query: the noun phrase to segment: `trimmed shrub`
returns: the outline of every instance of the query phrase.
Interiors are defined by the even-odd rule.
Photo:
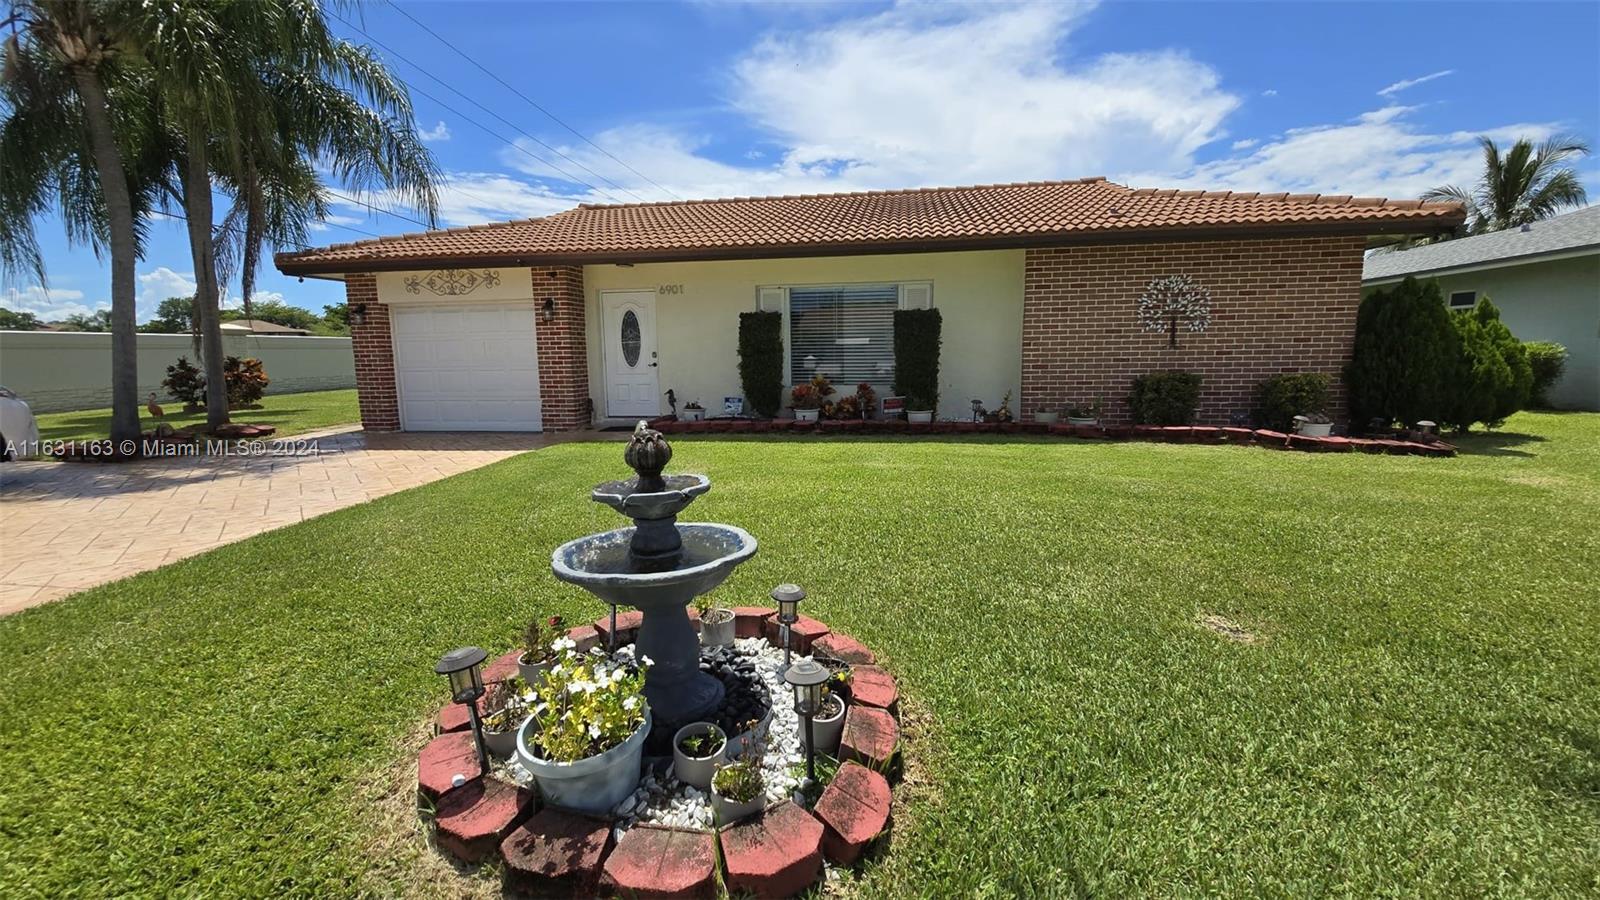
[[[784,351],[782,341],[782,313],[770,311],[754,311],[740,313],[738,346],[740,378],[747,404],[759,416],[774,417],[781,408],[784,383]]]
[[[1534,408],[1549,408],[1548,391],[1560,378],[1564,370],[1568,355],[1568,351],[1562,344],[1544,341],[1528,341],[1523,344],[1532,371],[1532,382],[1529,405]]]
[[[894,339],[895,371],[893,389],[895,393],[906,398],[906,408],[912,410],[937,410],[939,399],[939,374],[942,325],[942,316],[938,309],[898,310],[894,312]]]
[[[1294,416],[1326,412],[1329,400],[1330,377],[1322,373],[1284,373],[1269,377],[1258,386],[1257,395],[1258,412],[1267,427],[1283,431],[1290,430]]]
[[[1436,281],[1423,283],[1409,277],[1391,288],[1375,290],[1362,301],[1358,310],[1352,360],[1344,370],[1353,424],[1362,429],[1372,420],[1410,424],[1423,419],[1442,421],[1447,411],[1460,359],[1459,338]]]
[[[261,399],[270,380],[266,374],[261,360],[257,358],[242,358],[229,356],[225,358],[224,372],[229,408],[234,409],[254,405]]]
[[[174,364],[167,367],[166,377],[161,383],[170,397],[183,403],[187,406],[197,406],[205,404],[205,380],[203,374],[184,357],[180,357]]]
[[[1185,371],[1161,371],[1135,377],[1128,401],[1135,424],[1164,425],[1186,425],[1192,423],[1198,404],[1202,379],[1199,374]]]
[[[1445,422],[1463,433],[1476,421],[1493,429],[1528,403],[1533,383],[1533,374],[1523,345],[1499,319],[1498,309],[1484,296],[1472,310],[1455,313],[1452,317],[1459,338],[1461,351],[1460,373]]]

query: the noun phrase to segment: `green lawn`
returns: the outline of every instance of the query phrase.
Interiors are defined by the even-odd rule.
[[[356,389],[324,391],[269,395],[262,398],[259,409],[236,410],[231,415],[232,421],[277,426],[276,436],[287,436],[360,421]],[[88,440],[108,437],[112,410],[104,409],[38,414],[36,418],[41,440]],[[156,420],[140,405],[141,427],[150,431],[161,421],[179,428],[194,425],[204,425],[206,418],[204,410],[185,414],[180,403],[163,402],[165,416]]]
[[[889,853],[865,869],[855,890],[864,896],[1155,895],[1597,895],[1600,874],[1600,414],[1520,414],[1498,435],[1471,438],[1457,460],[1289,453],[1250,448],[1018,440],[677,440],[674,469],[708,472],[716,482],[691,518],[738,523],[760,539],[761,551],[718,592],[724,603],[762,603],[772,584],[794,579],[810,591],[805,610],[869,643],[902,680],[911,761]],[[414,757],[420,728],[445,697],[432,665],[441,651],[466,642],[504,649],[531,614],[597,617],[603,607],[548,573],[553,545],[620,522],[586,495],[592,483],[621,474],[619,446],[560,445],[269,534],[0,620],[0,895],[458,893],[454,883],[418,884],[420,837],[375,846],[372,783]],[[1266,639],[1236,644],[1193,624],[1202,613],[1226,616]]]

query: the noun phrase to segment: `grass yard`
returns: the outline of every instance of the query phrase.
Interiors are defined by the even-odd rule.
[[[911,756],[889,853],[865,869],[852,889],[861,896],[1156,895],[1597,895],[1600,878],[1600,414],[1521,414],[1456,460],[1288,453],[1249,448],[1018,440],[677,440],[673,468],[714,477],[690,516],[748,528],[762,548],[718,593],[724,603],[763,603],[772,584],[794,579],[811,593],[803,609],[869,643],[901,679]],[[555,447],[264,535],[0,621],[0,896],[461,894],[458,878],[429,857],[420,829],[385,834],[383,789],[403,781],[445,687],[431,669],[440,652],[464,642],[505,649],[531,614],[597,618],[604,607],[548,573],[555,544],[622,521],[586,497],[591,484],[623,472],[618,445]],[[1225,616],[1262,638],[1241,644],[1195,625],[1201,615]]]
[[[277,426],[276,438],[360,421],[356,389],[336,390],[269,395],[262,398],[259,409],[237,410],[231,413],[232,421]],[[47,441],[104,439],[110,432],[111,409],[104,409],[37,414],[36,418],[41,439]],[[188,413],[183,412],[181,404],[173,402],[162,403],[165,414],[160,420],[151,416],[140,403],[141,428],[149,431],[163,421],[179,429],[191,425],[204,425],[206,418],[204,410]]]

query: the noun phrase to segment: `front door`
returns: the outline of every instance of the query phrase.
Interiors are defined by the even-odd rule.
[[[610,292],[602,294],[603,353],[606,373],[607,415],[614,417],[652,417],[660,414],[660,397],[654,324],[655,293],[648,291]]]

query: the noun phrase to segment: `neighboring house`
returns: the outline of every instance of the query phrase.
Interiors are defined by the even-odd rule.
[[[1550,391],[1550,401],[1558,408],[1600,410],[1600,206],[1591,206],[1522,227],[1397,251],[1372,254],[1364,263],[1363,286],[1388,285],[1409,276],[1437,280],[1451,309],[1470,309],[1480,296],[1488,296],[1499,309],[1502,321],[1520,339],[1558,342],[1566,346],[1570,354],[1563,377]]]
[[[887,393],[893,372],[892,314],[895,309],[934,306],[943,313],[940,415],[964,418],[977,397],[992,409],[1009,390],[1018,416],[1100,398],[1109,421],[1128,421],[1125,398],[1134,376],[1159,369],[1190,369],[1204,375],[1200,420],[1217,423],[1251,408],[1257,382],[1283,370],[1338,372],[1350,355],[1363,255],[1371,235],[1437,233],[1463,221],[1459,205],[1326,196],[1131,189],[1101,179],[844,194],[579,207],[549,217],[405,235],[279,254],[276,263],[285,274],[345,281],[364,426],[376,430],[558,430],[663,414],[669,388],[681,404],[700,399],[714,415],[725,397],[741,395],[737,351],[738,314],[759,309],[783,311],[790,385],[824,371],[846,392],[862,380]],[[1165,332],[1142,330],[1137,302],[1153,279],[1183,274],[1210,291],[1210,325],[1204,332],[1182,331],[1173,349]]]
[[[311,334],[308,329],[286,326],[271,322],[256,320],[237,319],[224,322],[220,325],[220,329],[226,334],[253,334],[258,336],[281,335],[292,335],[305,336]]]

